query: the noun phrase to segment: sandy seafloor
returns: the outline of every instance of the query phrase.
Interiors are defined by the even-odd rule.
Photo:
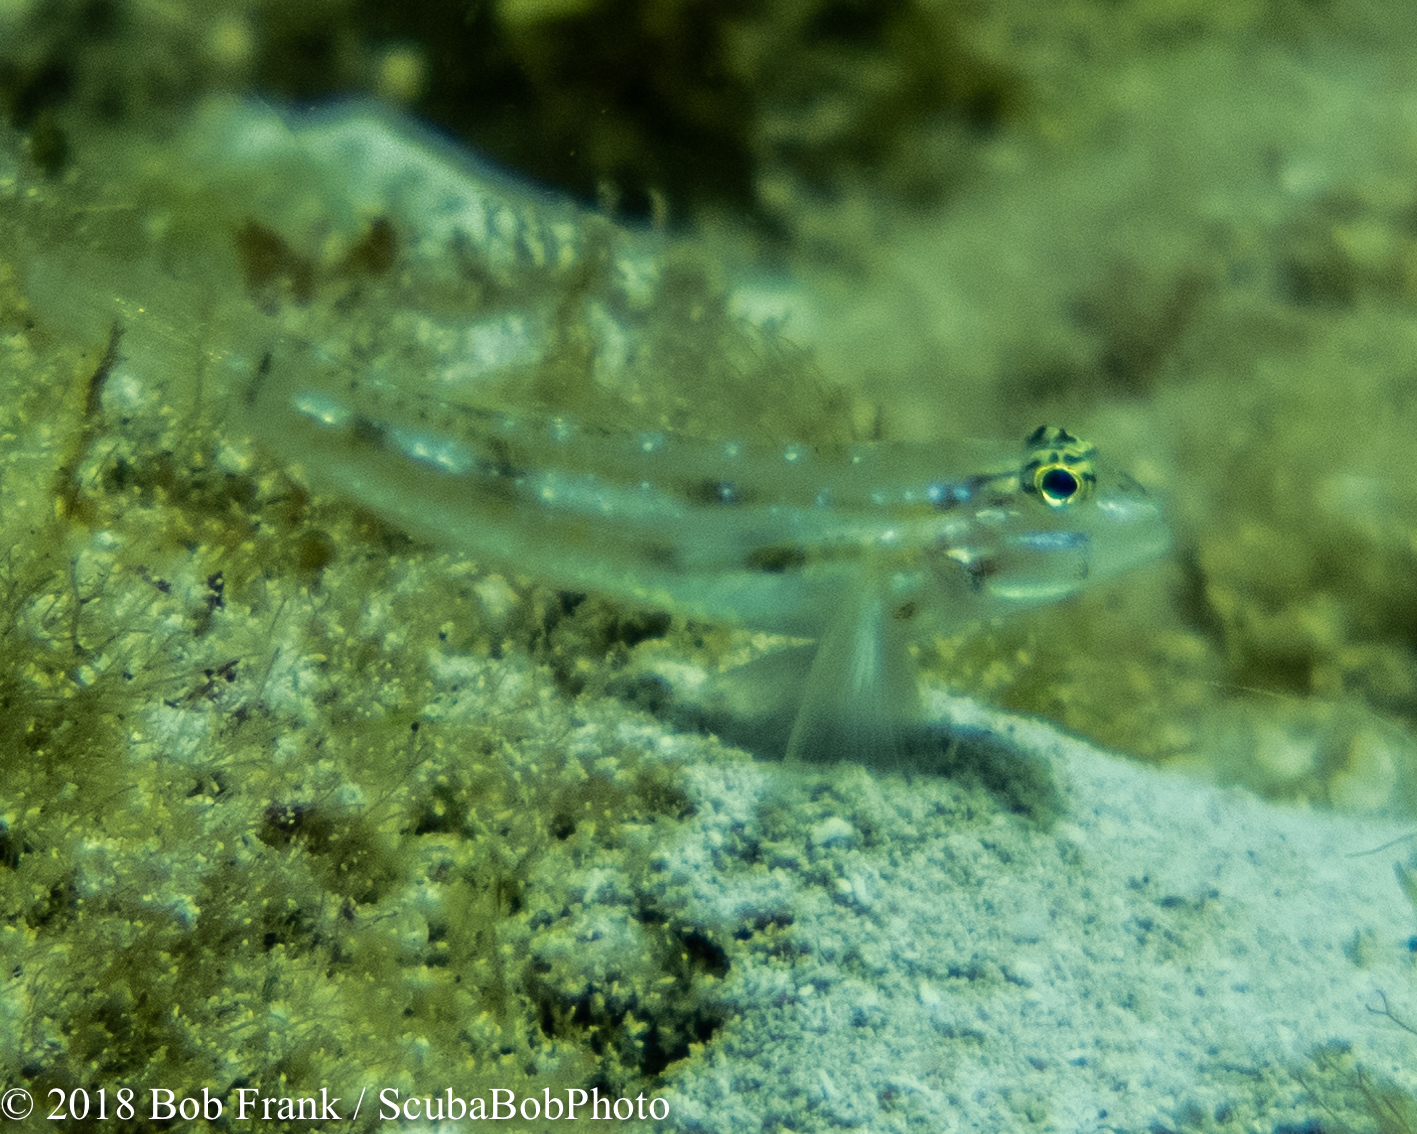
[[[644,1010],[660,973],[688,982],[714,1027],[657,1080],[675,1131],[1236,1131],[1283,1134],[1379,1130],[1370,1110],[1417,1091],[1417,918],[1401,884],[1417,797],[1417,583],[1412,361],[1417,340],[1417,37],[1403,6],[1334,6],[1331,24],[1300,38],[1219,30],[1100,63],[1108,81],[1045,97],[1031,125],[986,143],[976,178],[936,214],[842,209],[858,276],[802,259],[786,332],[814,345],[826,377],[875,403],[890,436],[1018,435],[1059,412],[1165,498],[1177,534],[1173,556],[1083,603],[927,656],[931,712],[1008,739],[955,777],[844,766],[798,771],[668,728],[611,697],[575,703],[513,642],[507,659],[443,626],[533,605],[458,558],[404,542],[326,499],[282,538],[329,530],[340,549],[318,588],[286,549],[222,607],[208,601],[220,527],[183,471],[125,484],[103,469],[111,448],[143,471],[124,411],[164,418],[130,367],[103,423],[82,436],[94,505],[54,534],[56,468],[74,457],[75,399],[30,400],[6,422],[6,539],[50,539],[75,572],[9,610],[29,647],[70,632],[65,595],[94,595],[83,668],[66,657],[55,671],[82,690],[142,651],[111,631],[161,637],[168,684],[145,684],[101,731],[125,789],[99,810],[73,803],[110,790],[107,766],[48,764],[13,733],[0,799],[7,877],[0,1063],[8,1083],[41,1079],[95,1017],[66,987],[72,964],[135,940],[156,954],[221,942],[212,976],[150,994],[168,1016],[193,1018],[192,1059],[226,1084],[254,1071],[354,1077],[379,1030],[384,1072],[414,1091],[440,1091],[468,1040],[420,999],[426,987],[450,996],[446,902],[477,887],[490,825],[453,832],[424,822],[434,787],[353,743],[353,720],[424,721],[434,778],[462,758],[436,746],[503,755],[510,779],[635,784],[662,765],[682,801],[610,835],[547,836],[550,818],[503,837],[551,847],[516,876],[524,901],[499,927],[505,955],[547,967],[542,1009],[604,995],[613,1015]],[[29,264],[8,247],[6,383],[91,373],[103,341],[22,310]],[[330,848],[279,816],[330,804],[334,831],[373,798],[360,852],[386,861],[370,894],[322,871]],[[715,944],[689,979],[646,945],[647,907]],[[211,929],[244,889],[299,910],[249,942]],[[992,701],[1053,716],[1179,774],[1101,751],[1037,719],[979,707]],[[277,471],[245,452],[215,458],[259,482],[267,522]],[[223,731],[226,715],[262,699],[274,739]],[[202,1017],[197,992],[249,1014],[235,1040],[225,1011]],[[1036,41],[1020,57],[1046,79],[1059,66]],[[181,1048],[156,1019],[140,1053]],[[685,673],[705,659],[677,639],[666,650]],[[355,989],[368,972],[390,986],[387,1002]],[[496,719],[475,747],[458,721]]]
[[[708,1052],[670,1075],[671,1129],[1091,1131],[1330,1129],[1300,1082],[1318,1048],[1341,1049],[1410,1090],[1417,1039],[1374,1010],[1409,1013],[1413,913],[1391,870],[1406,845],[1363,854],[1408,828],[1269,806],[1239,791],[1222,791],[1136,767],[1034,722],[977,714],[1043,764],[1061,787],[1061,817],[1045,831],[1000,814],[965,833],[952,812],[950,793],[927,779],[904,784],[855,775],[836,782],[838,805],[821,819],[805,807],[803,840],[777,869],[756,873],[718,848],[751,817],[755,800],[784,789],[779,768],[712,769],[690,777],[703,807],[666,865],[716,917],[764,907],[790,909],[803,954],[792,967],[750,961],[735,970],[723,994],[738,1016]]]

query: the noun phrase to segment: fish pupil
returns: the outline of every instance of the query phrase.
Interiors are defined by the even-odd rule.
[[[1039,486],[1042,493],[1050,503],[1062,503],[1072,498],[1079,490],[1079,482],[1072,472],[1063,467],[1054,467],[1044,472],[1039,480]]]

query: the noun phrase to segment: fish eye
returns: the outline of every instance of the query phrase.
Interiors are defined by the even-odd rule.
[[[1039,469],[1035,476],[1035,481],[1039,494],[1048,504],[1057,507],[1069,502],[1080,489],[1080,481],[1066,468],[1059,465]]]
[[[1094,467],[1095,449],[1091,444],[1072,435],[1058,427],[1042,426],[1026,439],[1023,465],[1020,474],[1020,486],[1025,493],[1036,495],[1051,509],[1061,509],[1086,498],[1096,483]]]

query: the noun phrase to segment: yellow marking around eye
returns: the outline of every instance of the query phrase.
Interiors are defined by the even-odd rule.
[[[1039,427],[1027,440],[1019,484],[1024,492],[1038,497],[1052,509],[1063,508],[1088,499],[1096,486],[1095,462],[1096,450],[1091,444],[1070,434],[1064,429],[1047,425]]]

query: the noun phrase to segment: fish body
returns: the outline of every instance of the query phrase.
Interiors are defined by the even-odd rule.
[[[563,588],[601,592],[625,602],[807,638],[821,635],[843,597],[868,575],[886,579],[900,618],[912,617],[908,607],[941,598],[960,608],[952,622],[1061,598],[1155,555],[1167,540],[1157,507],[1135,483],[1119,477],[1071,507],[1056,508],[1025,491],[1020,473],[1032,455],[959,468],[932,443],[861,443],[823,452],[801,442],[770,446],[707,440],[669,433],[589,427],[559,416],[481,407],[436,399],[369,376],[325,373],[295,361],[268,360],[245,394],[242,415],[259,442],[296,465],[314,485],[354,498],[408,530]]]
[[[1135,482],[1102,466],[1091,448],[1060,429],[1039,429],[1015,458],[962,467],[930,443],[862,443],[824,450],[800,443],[753,445],[666,433],[590,427],[557,415],[492,409],[434,398],[378,376],[322,367],[310,352],[288,343],[265,358],[238,402],[240,415],[259,442],[298,468],[314,486],[353,498],[412,533],[564,589],[598,592],[632,605],[819,640],[788,749],[791,755],[815,759],[850,756],[888,763],[914,713],[915,689],[906,647],[919,625],[948,626],[1066,597],[1157,556],[1170,538],[1159,508]]]

